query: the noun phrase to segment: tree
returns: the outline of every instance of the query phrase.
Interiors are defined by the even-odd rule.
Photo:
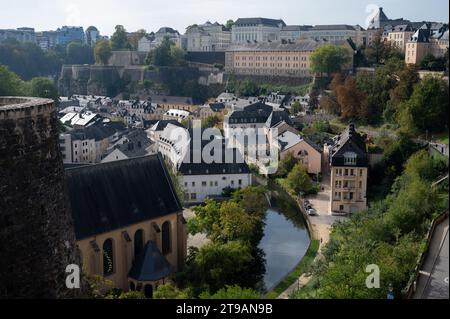
[[[438,58],[431,54],[426,54],[423,58],[420,63],[420,67],[423,69],[433,71],[445,71],[447,61],[445,57],[440,57]]]
[[[335,115],[340,115],[341,111],[339,103],[338,103],[334,94],[326,94],[321,98],[320,103],[320,108],[327,112],[327,113]]]
[[[318,90],[316,86],[313,86],[310,92],[309,107],[312,110],[314,110],[318,108],[319,104],[319,94]]]
[[[228,285],[226,287],[221,289],[212,295],[208,292],[205,292],[200,295],[200,299],[261,299],[261,294],[256,291],[252,289],[247,288],[243,288],[237,285],[232,286]]]
[[[126,50],[130,50],[132,47],[128,40],[127,35],[127,33],[123,25],[118,25],[115,27],[115,31],[111,38],[111,49],[114,51]]]
[[[187,289],[181,290],[169,283],[166,283],[162,285],[159,285],[153,295],[153,299],[189,299],[191,296],[191,292]]]
[[[420,82],[414,86],[413,92],[409,100],[403,103],[397,117],[402,130],[411,134],[427,132],[442,132],[448,128],[449,104],[449,91],[447,83],[443,80],[432,76],[427,76]]]
[[[231,30],[233,25],[236,23],[231,19],[227,20],[227,21],[225,25],[226,29]]]
[[[131,46],[134,50],[138,50],[138,44],[139,40],[145,36],[146,36],[147,33],[145,29],[139,29],[139,30],[133,33],[132,34],[129,38],[128,41]]]
[[[66,63],[71,64],[92,64],[94,61],[94,56],[93,51],[91,47],[87,45],[82,45],[81,43],[77,42],[72,42],[68,44],[66,51],[67,51],[66,58]]]
[[[345,81],[343,85],[336,84],[334,87],[334,92],[336,96],[336,100],[340,107],[341,118],[346,120],[351,119],[356,119],[367,120],[370,115],[367,108],[367,98],[364,92],[360,91],[357,86],[356,81],[353,77],[348,77]]]
[[[294,157],[294,155],[290,152],[288,152],[279,162],[278,168],[277,175],[282,176],[286,176],[293,169],[295,165],[299,163],[298,159]]]
[[[58,91],[54,83],[50,79],[46,78],[38,77],[40,78],[33,78],[29,83],[29,91],[28,95],[38,97],[54,99],[52,100],[57,101],[59,100],[59,96]]]
[[[162,67],[160,66],[183,66],[186,64],[185,59],[185,52],[181,49],[177,47],[173,41],[171,41],[169,37],[165,37],[157,48],[149,52],[149,53],[146,59],[146,63],[150,65]]]
[[[291,105],[290,112],[291,114],[295,115],[301,112],[303,109],[301,105],[298,101],[296,101]]]
[[[23,86],[23,82],[15,73],[10,71],[6,66],[0,65],[0,96],[17,96],[24,95]]]
[[[95,59],[96,63],[100,64],[107,65],[109,60],[112,55],[111,43],[107,40],[101,40],[96,43],[94,51]]]
[[[211,116],[210,116],[202,120],[202,128],[211,128],[216,126],[220,121],[220,119],[215,115]]]
[[[317,192],[317,189],[308,174],[307,170],[304,166],[300,164],[296,164],[288,175],[287,178],[287,182],[289,186],[295,193],[300,194],[300,193],[307,194]]]
[[[402,52],[389,41],[384,41],[383,36],[383,31],[382,29],[378,32],[377,32],[371,44],[366,48],[365,53],[367,61],[371,64],[382,64],[386,61],[392,58],[396,58],[404,60],[404,56]]]
[[[317,73],[325,73],[329,76],[334,73],[342,71],[344,67],[344,65],[350,61],[350,52],[345,48],[341,46],[331,45],[333,44],[328,44],[322,46],[318,48],[312,53],[310,57],[311,67],[312,72]]]

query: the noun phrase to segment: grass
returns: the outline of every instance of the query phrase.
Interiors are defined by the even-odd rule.
[[[275,299],[297,280],[310,266],[314,260],[316,256],[320,244],[319,240],[312,240],[308,249],[306,253],[302,259],[297,265],[294,270],[289,273],[286,277],[264,296],[265,299]]]
[[[445,133],[438,134],[434,139],[438,142],[444,144],[449,145],[449,132],[445,132]]]

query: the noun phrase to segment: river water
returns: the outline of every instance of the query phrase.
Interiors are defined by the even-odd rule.
[[[264,231],[264,235],[258,247],[264,251],[266,263],[265,266],[266,271],[263,279],[266,290],[270,290],[272,288],[286,276],[289,272],[293,270],[306,253],[310,240],[305,221],[294,200],[285,192],[280,188],[273,184],[268,186],[271,191],[271,207],[267,210],[266,224]]]

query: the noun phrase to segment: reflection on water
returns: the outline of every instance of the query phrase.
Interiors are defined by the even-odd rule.
[[[298,263],[305,254],[309,244],[310,240],[305,224],[304,220],[294,201],[283,191],[274,185],[271,186],[272,196],[272,206],[267,212],[266,225],[264,231],[264,235],[258,247],[264,251],[266,263],[265,268],[264,283],[267,290],[271,289],[275,285],[285,277]]]

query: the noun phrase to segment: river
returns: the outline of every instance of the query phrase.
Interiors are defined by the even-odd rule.
[[[270,183],[269,188],[271,192],[271,207],[267,210],[266,225],[264,229],[264,235],[258,247],[264,251],[266,264],[265,263],[264,286],[268,291],[281,281],[289,272],[293,270],[306,253],[310,242],[310,238],[307,230],[305,221],[296,203],[288,194],[275,184]]]

